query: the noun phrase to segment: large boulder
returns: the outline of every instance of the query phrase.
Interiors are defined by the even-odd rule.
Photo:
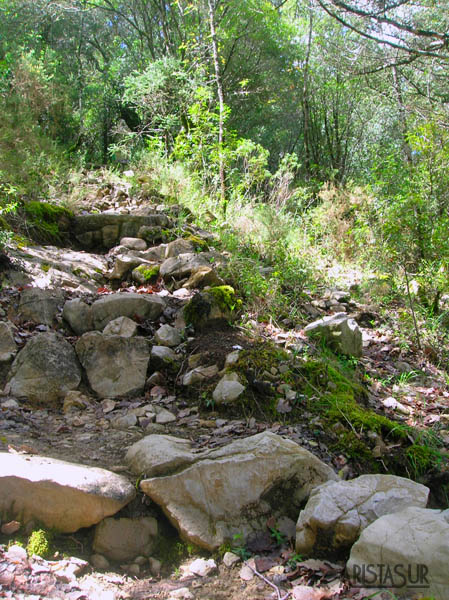
[[[402,511],[383,516],[364,529],[359,539],[352,548],[347,567],[347,574],[353,584],[365,588],[370,587],[373,594],[378,589],[387,589],[399,597],[432,597],[436,600],[447,600],[449,596],[449,571],[447,567],[449,563],[449,510],[443,511],[410,507]]]
[[[102,398],[112,398],[124,395],[138,394],[142,392],[146,381],[146,375],[150,354],[148,341],[141,337],[125,337],[117,335],[107,335],[97,332],[88,332],[79,339],[76,345],[76,351],[80,361],[86,371],[90,386]]]
[[[137,475],[145,474],[146,477],[153,477],[161,475],[166,475],[179,468],[193,463],[196,457],[192,451],[192,443],[188,440],[166,435],[159,435],[156,434],[147,436],[134,444],[129,448],[126,454],[125,461],[133,473]]]
[[[342,354],[358,357],[362,356],[363,349],[362,340],[362,333],[355,320],[347,316],[346,313],[337,313],[331,316],[323,318],[308,325],[304,330],[307,336],[320,338],[325,340],[332,349]]]
[[[0,516],[2,520],[15,519],[25,524],[32,520],[45,526],[66,533],[76,531],[81,528],[89,527],[114,514],[133,499],[135,495],[134,486],[124,477],[103,469],[79,465],[59,460],[37,456],[25,456],[7,453],[0,453]]]
[[[53,325],[55,317],[63,303],[63,293],[59,290],[54,290],[35,288],[27,288],[22,291],[19,306],[19,318],[23,321],[31,320],[31,321],[48,325]]]
[[[296,551],[301,554],[320,553],[326,554],[349,548],[358,538],[362,530],[380,517],[412,506],[425,508],[430,489],[420,484],[404,478],[391,475],[365,475],[349,481],[328,482],[314,489],[304,510],[300,513],[296,529]]]
[[[30,339],[26,345],[17,355],[12,365],[9,375],[10,380],[7,386],[7,392],[14,396],[23,397],[36,401],[49,402],[64,398],[67,392],[77,388],[81,380],[81,370],[73,347],[61,335],[51,332],[43,332]]]
[[[96,526],[93,544],[93,550],[98,553],[103,555],[112,560],[122,562],[124,561],[129,562],[138,556],[150,556],[155,544],[158,530],[156,518],[151,517],[141,517],[136,519],[124,518],[117,519],[111,518],[105,519]]]
[[[157,319],[165,308],[165,303],[162,298],[156,295],[132,293],[117,293],[104,296],[93,303],[92,308],[93,325],[95,329],[102,330],[112,320],[122,316],[128,317],[132,319],[149,320],[153,321]]]
[[[296,518],[301,504],[315,486],[337,478],[333,470],[309,452],[293,442],[269,432],[264,432],[248,438],[237,440],[224,447],[202,453],[193,465],[181,467],[171,475],[150,478],[141,482],[141,489],[156,502],[185,539],[209,550],[215,550],[222,544],[231,540],[236,533],[245,534],[264,528],[268,516],[292,515]]]

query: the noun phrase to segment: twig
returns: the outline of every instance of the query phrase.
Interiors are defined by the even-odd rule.
[[[278,600],[287,600],[291,594],[290,590],[286,595],[282,596],[281,595],[280,588],[273,583],[267,578],[260,573],[254,568],[246,561],[244,561],[245,566],[246,566],[257,576],[270,586],[275,589],[276,592],[278,597]]]

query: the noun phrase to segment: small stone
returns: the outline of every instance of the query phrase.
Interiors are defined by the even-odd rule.
[[[124,247],[132,250],[141,251],[145,251],[147,248],[147,244],[144,239],[136,238],[122,238],[120,241],[120,246],[124,246]]]
[[[89,399],[79,391],[71,390],[66,395],[64,399],[63,408],[63,412],[66,413],[74,409],[81,409],[85,408],[89,403]]]
[[[141,566],[145,565],[147,562],[147,557],[143,556],[139,556],[135,558],[133,562],[138,565]]]
[[[104,335],[117,335],[123,337],[132,337],[136,335],[138,326],[136,322],[131,319],[127,317],[122,316],[115,319],[109,322],[104,329],[103,332]]]
[[[234,401],[245,391],[245,387],[238,381],[238,375],[234,373],[224,375],[216,387],[213,393],[213,400],[219,404],[226,404]]]
[[[159,560],[153,557],[149,557],[148,561],[149,563],[149,568],[152,575],[156,577],[160,575],[161,570],[162,566],[162,562]]]
[[[190,371],[185,374],[182,381],[183,385],[186,386],[193,385],[204,381],[208,379],[211,379],[217,375],[218,371],[218,365],[213,365],[208,367],[197,367]]]
[[[212,559],[207,560],[202,558],[199,558],[192,562],[188,567],[188,571],[193,574],[198,576],[203,577],[207,576],[216,570],[217,566],[214,560]]]
[[[155,371],[147,380],[146,382],[146,386],[149,387],[157,385],[164,385],[165,381],[165,379],[164,375],[160,372],[159,371]]]
[[[137,424],[137,415],[130,413],[125,415],[118,417],[111,423],[113,428],[120,429],[125,429],[133,426]]]
[[[250,581],[254,578],[254,574],[252,570],[246,565],[244,565],[241,569],[239,573],[240,578],[244,581]]]
[[[16,545],[12,545],[5,554],[5,556],[10,562],[15,563],[20,563],[20,562],[24,563],[27,559],[27,551],[23,547]]]
[[[241,561],[241,558],[237,555],[231,552],[226,552],[223,557],[223,562],[226,567],[229,568],[233,567],[236,564]]]
[[[159,424],[166,424],[171,422],[176,421],[176,416],[172,413],[166,409],[162,408],[157,412],[156,417],[156,423]]]
[[[15,399],[9,398],[1,403],[1,407],[4,409],[17,409],[19,408],[19,404]]]
[[[5,535],[12,535],[17,532],[20,528],[21,527],[21,523],[17,521],[11,521],[7,523],[4,523],[1,527],[1,533]]]
[[[156,332],[154,337],[156,344],[161,346],[174,347],[179,345],[182,341],[181,336],[179,330],[166,324],[160,327]]]
[[[233,365],[238,362],[239,358],[240,352],[239,350],[234,350],[234,351],[230,353],[226,356],[225,363],[225,368],[230,366]]]
[[[179,588],[176,590],[172,590],[168,599],[169,600],[193,600],[194,598],[193,594],[190,591],[187,587],[182,587],[184,588]]]
[[[110,564],[108,560],[103,555],[99,554],[93,554],[90,558],[90,562],[92,566],[96,569],[101,570],[106,570],[110,568]]]
[[[134,563],[130,565],[129,565],[127,569],[127,572],[131,575],[137,576],[140,575],[140,568],[139,564]]]

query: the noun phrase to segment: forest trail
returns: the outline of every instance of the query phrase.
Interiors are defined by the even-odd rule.
[[[195,226],[193,216],[186,216],[181,207],[129,197],[119,186],[98,199],[91,216],[81,214],[73,231],[70,247],[20,246],[10,251],[14,269],[5,273],[0,294],[1,317],[13,336],[9,356],[2,354],[1,373],[5,387],[1,397],[0,450],[23,457],[43,456],[106,469],[130,481],[137,490],[140,480],[125,459],[127,449],[147,435],[167,435],[188,440],[193,454],[207,453],[267,432],[300,445],[347,481],[369,471],[370,460],[384,473],[399,455],[401,443],[378,431],[357,430],[343,413],[342,422],[329,427],[325,418],[311,408],[307,393],[319,404],[328,388],[337,394],[340,380],[321,382],[300,366],[320,349],[300,328],[254,322],[251,331],[232,324],[238,311],[235,300],[219,298],[215,305],[209,291],[226,285],[218,273],[228,258],[219,251],[213,235]],[[294,558],[294,520],[275,544],[279,529],[273,520],[271,537],[256,540],[247,552],[260,557],[252,565],[259,573],[241,571],[242,565],[228,567],[220,560],[211,574],[200,576],[183,568],[170,574],[162,564],[162,579],[149,561],[106,561],[102,572],[91,558],[92,530],[82,530],[72,536],[81,557],[95,567],[88,576],[57,578],[55,567],[41,558],[26,566],[17,559],[17,577],[12,597],[4,585],[0,597],[126,598],[258,599],[282,597],[335,599],[364,597],[363,591],[350,587],[343,573],[344,564]],[[380,324],[376,308],[355,303],[347,290],[326,290],[320,298],[311,298],[303,305],[311,320],[342,312],[357,320],[363,333],[363,354],[358,364],[367,376],[362,396],[364,406],[391,417],[399,424],[420,425],[421,430],[447,418],[449,393],[437,369],[423,358],[405,352]],[[10,365],[31,341],[54,332],[75,349],[84,370],[69,388],[52,370],[43,375],[49,384]],[[137,497],[119,515],[137,519],[148,513],[163,521],[163,515],[139,489]],[[107,348],[107,336],[152,340],[148,356],[132,347]],[[199,297],[213,306],[205,317],[200,313],[194,327],[186,321],[184,307]],[[220,380],[242,387],[234,402],[219,399],[218,384]],[[369,442],[373,455],[368,461],[357,449],[338,442],[341,437]],[[441,505],[438,487],[444,479],[432,480],[433,472],[419,478],[431,488],[433,505]],[[90,335],[98,344],[84,359],[79,339]],[[113,298],[136,298],[133,308],[111,308]],[[188,544],[180,547],[178,561],[188,564],[194,551]],[[226,381],[226,368],[239,363],[240,373]],[[0,559],[1,569],[14,562],[3,550]],[[48,578],[41,584],[35,579],[39,567]],[[107,334],[98,333],[112,321],[115,328]],[[139,360],[145,364],[141,376],[136,376]],[[3,529],[2,542],[15,537]],[[36,356],[30,356],[27,365],[36,368]],[[261,576],[262,571],[270,577],[271,587]],[[58,386],[66,392],[51,395]]]

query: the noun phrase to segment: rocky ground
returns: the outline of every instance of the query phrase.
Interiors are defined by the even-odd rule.
[[[54,528],[67,533],[56,535],[49,560],[30,555],[11,542],[26,538],[39,520],[12,517],[10,499],[1,498],[0,598],[152,598],[239,599],[292,598],[296,600],[367,598],[373,591],[352,585],[344,571],[348,550],[357,536],[343,548],[335,535],[329,542],[328,556],[314,542],[300,551],[294,499],[287,496],[293,514],[283,520],[279,498],[255,516],[247,533],[245,520],[239,516],[222,540],[214,528],[203,532],[183,507],[155,501],[160,483],[197,468],[199,480],[215,480],[207,466],[217,459],[228,483],[245,477],[240,496],[261,484],[261,496],[246,502],[257,505],[276,478],[292,479],[290,452],[299,460],[299,446],[321,475],[302,479],[300,487],[309,491],[298,500],[300,506],[316,483],[350,480],[370,470],[366,463],[337,440],[342,434],[337,425],[328,431],[307,402],[314,394],[318,403],[323,393],[318,379],[298,390],[305,359],[314,355],[316,342],[300,327],[253,322],[244,328],[231,323],[238,312],[237,300],[229,295],[219,269],[227,260],[212,235],[196,227],[180,207],[159,205],[144,198],[129,198],[127,188],[103,188],[88,204],[95,213],[79,215],[66,247],[24,244],[11,250],[12,265],[4,265],[0,304],[0,375],[5,388],[1,395],[0,450],[19,461],[1,474],[12,491],[25,461],[46,457],[104,469],[120,479],[127,490],[113,493],[117,506],[107,512],[138,523],[138,532],[154,518],[169,550],[141,548],[115,557],[110,547],[100,552],[94,526],[101,518],[71,526],[54,521]],[[439,452],[444,459],[449,443],[449,393],[443,377],[426,356],[404,351],[373,307],[356,304],[347,290],[327,290],[303,303],[309,321],[340,314],[357,318],[347,333],[333,323],[329,341],[349,344],[365,374],[364,405],[403,424],[418,427],[421,432],[440,427]],[[378,482],[365,493],[370,497],[393,495],[394,505],[424,510],[423,485],[405,497]],[[372,430],[369,439],[375,460],[386,468],[401,443]],[[430,487],[433,506],[443,507],[440,489],[445,482],[444,471],[420,479]],[[365,492],[338,490],[337,498],[360,496],[357,512],[364,515]],[[247,439],[269,440],[271,452],[251,446]],[[153,445],[143,453],[135,444],[152,435]],[[41,492],[26,487],[31,504],[41,501]],[[186,446],[175,452],[172,437],[186,439]],[[57,463],[51,463],[51,480],[64,487],[55,472]],[[357,440],[366,434],[350,424],[349,431]],[[167,449],[158,456],[163,436],[170,436]],[[96,478],[88,493],[95,496],[101,486]],[[328,389],[339,393],[339,383],[329,380]],[[64,500],[82,506],[80,495]],[[328,534],[336,523],[318,526]],[[223,488],[217,495],[217,506],[226,494]],[[311,507],[307,529],[316,517]],[[264,483],[250,481],[254,471]],[[288,476],[278,474],[285,461]],[[365,527],[374,519],[361,517]],[[183,532],[183,544],[173,526]],[[284,497],[293,492],[281,487]],[[243,463],[250,454],[255,462]],[[83,511],[96,512],[90,504]],[[270,452],[276,460],[270,467]]]

